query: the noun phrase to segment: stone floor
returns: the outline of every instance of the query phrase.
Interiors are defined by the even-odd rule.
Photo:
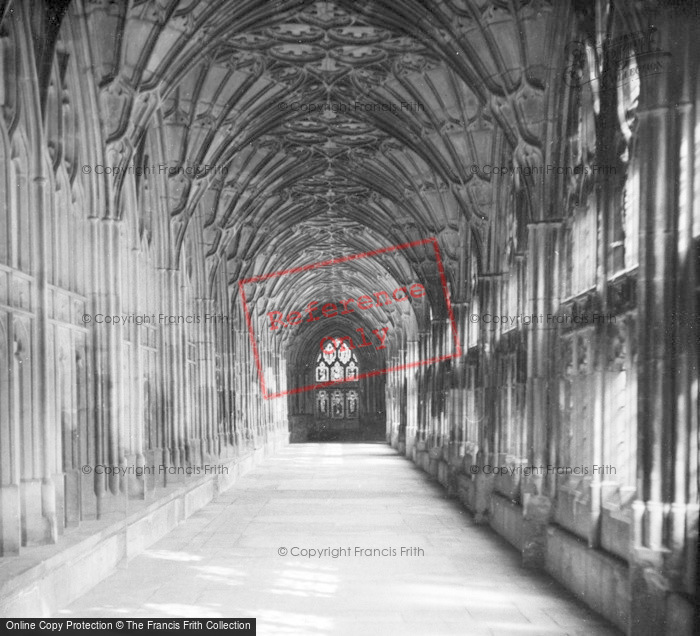
[[[257,617],[260,635],[421,635],[618,634],[612,627],[575,600],[548,576],[521,569],[518,554],[488,528],[473,525],[471,517],[420,470],[385,444],[304,444],[289,446],[247,475],[232,488],[56,616],[131,617]],[[310,558],[296,554],[302,550],[345,549],[336,559],[328,553]],[[384,555],[356,554],[356,550],[384,549]],[[413,548],[408,556],[400,556],[401,548]]]

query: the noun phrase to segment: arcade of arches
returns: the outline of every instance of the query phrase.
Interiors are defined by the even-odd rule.
[[[0,567],[74,544],[79,533],[129,505],[159,501],[178,486],[178,478],[126,469],[149,466],[185,467],[217,462],[242,468],[289,441],[383,439],[433,476],[474,514],[520,550],[525,566],[545,569],[599,612],[630,633],[691,633],[697,589],[698,445],[698,239],[700,235],[700,22],[692,3],[517,0],[239,0],[1,1],[0,14]],[[21,593],[19,578],[1,581],[0,598],[9,613]],[[84,471],[85,466],[125,469]],[[549,465],[570,470],[531,470]]]

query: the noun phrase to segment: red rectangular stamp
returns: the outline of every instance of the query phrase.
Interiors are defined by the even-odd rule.
[[[355,382],[361,379],[405,369],[428,365],[462,356],[462,351],[443,264],[437,239],[432,237],[425,239],[314,263],[239,280],[239,291],[255,362],[264,399],[270,399],[323,388],[349,381]],[[353,261],[375,258],[383,254],[394,253],[424,245],[432,246],[452,335],[454,352],[408,363],[345,375],[341,378],[328,378],[303,386],[281,391],[268,390],[250,308],[245,289],[246,285],[297,275],[313,270],[329,268]],[[285,312],[274,310],[265,312],[263,329],[268,329],[272,335],[286,334],[303,325],[355,313],[360,314],[367,310],[401,302],[418,300],[426,296],[426,291],[422,284],[414,283],[397,287],[392,291],[382,290],[328,302],[311,300],[298,310]],[[361,326],[354,331],[359,335],[353,336],[324,336],[320,342],[319,352],[341,353],[373,345],[377,351],[386,349],[389,336],[389,327],[385,326],[378,329],[371,329]]]

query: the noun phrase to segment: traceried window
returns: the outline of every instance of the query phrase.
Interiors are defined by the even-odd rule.
[[[357,389],[345,382],[357,382],[359,371],[359,365],[355,354],[345,340],[328,338],[322,351],[318,354],[315,372],[316,383],[335,382],[343,382],[336,388],[328,388],[317,390],[316,395],[316,413],[318,417],[337,419],[354,419],[358,417],[359,405],[359,394]]]
[[[317,411],[319,415],[324,416],[328,416],[328,391],[324,390],[317,391]]]

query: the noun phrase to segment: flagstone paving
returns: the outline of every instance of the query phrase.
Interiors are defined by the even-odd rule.
[[[475,525],[470,515],[415,465],[384,444],[297,444],[287,447],[239,480],[234,486],[56,616],[105,617],[256,617],[259,635],[427,635],[611,635],[621,633],[575,599],[549,576],[521,568],[519,554],[487,527]]]

